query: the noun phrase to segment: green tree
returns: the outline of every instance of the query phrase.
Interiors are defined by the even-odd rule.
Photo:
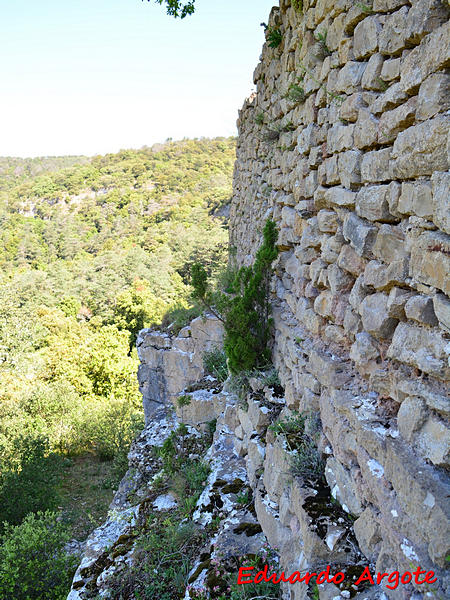
[[[200,300],[223,321],[225,330],[224,349],[228,359],[228,366],[233,374],[255,368],[264,368],[270,361],[269,343],[272,324],[270,298],[270,281],[272,270],[271,266],[278,253],[276,246],[277,233],[275,222],[267,220],[263,232],[263,243],[257,252],[254,265],[249,267],[242,267],[235,277],[230,289],[231,294],[221,293],[215,294],[210,291],[207,272],[201,265],[197,264],[192,267],[192,282],[195,298]]]
[[[196,0],[191,0],[184,3],[179,0],[154,0],[160,4],[166,4],[167,14],[175,17],[179,17],[184,18],[188,15],[193,14],[195,9],[194,5]]]
[[[15,527],[8,525],[0,539],[0,597],[4,600],[65,600],[70,589],[70,583],[76,568],[77,558],[66,554],[64,547],[69,539],[68,530],[55,514],[48,512],[44,513],[40,512],[36,515],[30,514],[26,517],[21,525]]]

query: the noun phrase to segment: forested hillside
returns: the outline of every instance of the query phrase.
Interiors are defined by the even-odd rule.
[[[18,524],[29,511],[57,507],[62,457],[94,456],[119,463],[142,420],[141,401],[136,378],[137,360],[134,342],[138,329],[163,322],[167,325],[196,310],[190,301],[190,264],[199,259],[214,275],[226,258],[226,207],[231,195],[231,180],[235,149],[235,139],[220,138],[166,143],[136,151],[128,150],[106,156],[47,159],[0,159],[0,520]]]

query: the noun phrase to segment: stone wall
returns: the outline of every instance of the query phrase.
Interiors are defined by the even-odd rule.
[[[215,317],[211,315],[205,315],[195,319],[175,336],[169,333],[151,329],[144,329],[140,331],[136,343],[140,364],[138,370],[138,378],[140,390],[143,396],[143,402],[146,426],[150,423],[154,412],[163,406],[173,403],[185,388],[201,379],[204,373],[203,364],[203,353],[223,346],[223,328],[221,322]]]
[[[287,408],[320,414],[323,432],[319,447],[328,452],[326,477],[336,496],[357,518],[354,532],[365,555],[376,562],[377,570],[407,569],[413,561],[438,572],[442,582],[449,549],[448,515],[449,415],[450,249],[450,215],[448,166],[450,31],[448,3],[437,0],[373,0],[373,4],[351,0],[283,1],[271,11],[268,33],[279,28],[283,42],[275,49],[266,43],[254,75],[256,91],[244,104],[238,119],[239,135],[230,231],[238,264],[250,264],[261,241],[264,221],[270,217],[279,225],[279,251],[273,283],[275,330],[274,361],[286,390]],[[269,499],[279,507],[280,498],[293,493],[288,482],[267,488]],[[389,594],[394,597],[406,597],[398,590]]]

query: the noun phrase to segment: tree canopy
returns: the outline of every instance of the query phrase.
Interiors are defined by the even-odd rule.
[[[195,0],[190,0],[184,3],[179,0],[154,0],[161,5],[165,3],[167,8],[167,14],[175,17],[175,18],[179,17],[183,19],[188,15],[194,14],[195,8]]]

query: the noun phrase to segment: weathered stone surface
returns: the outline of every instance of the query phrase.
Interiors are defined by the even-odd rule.
[[[405,20],[409,12],[407,7],[402,7],[391,15],[387,16],[381,33],[379,36],[379,49],[382,54],[393,55],[399,54],[405,47],[406,34],[405,29]]]
[[[407,318],[422,323],[433,326],[438,325],[438,320],[436,317],[433,305],[433,298],[418,295],[410,298],[405,305],[405,313]]]
[[[411,276],[418,280],[419,282],[431,285],[441,290],[448,295],[450,295],[450,279],[448,275],[450,271],[450,238],[445,234],[437,232],[426,232],[421,234],[412,247],[410,268]]]
[[[358,118],[354,130],[354,144],[357,148],[364,149],[372,146],[377,142],[378,136],[378,119],[374,116],[370,110],[363,108],[358,111]]]
[[[370,221],[391,221],[395,219],[390,212],[389,199],[391,193],[391,189],[390,185],[370,185],[362,188],[358,193],[356,200],[356,211],[359,216]]]
[[[408,259],[400,259],[389,263],[389,266],[374,260],[369,262],[364,273],[364,282],[366,286],[371,286],[378,290],[389,290],[394,286],[404,284],[408,275],[408,267],[409,263]]]
[[[450,203],[449,199],[450,193],[450,172],[434,172],[431,179],[432,187],[432,205],[433,221],[441,230],[450,235]]]
[[[437,418],[432,418],[428,419],[424,426],[418,434],[417,442],[419,447],[427,458],[435,465],[449,466],[450,438],[450,432],[448,426],[443,422]]]
[[[430,175],[435,171],[445,171],[448,167],[447,155],[441,151],[446,144],[450,123],[450,118],[440,115],[429,121],[410,127],[398,134],[393,146],[392,155],[393,162],[392,169],[395,177],[406,179],[423,175]]]
[[[417,89],[427,76],[441,69],[448,64],[450,53],[450,21],[448,21],[428,35],[421,41],[420,45],[413,49],[406,57],[402,66],[400,83],[404,91],[409,93]]]
[[[411,441],[413,434],[421,428],[425,421],[427,416],[426,406],[423,400],[417,397],[409,397],[404,400],[400,406],[397,416],[397,421],[400,433],[406,440]]]
[[[387,353],[388,357],[418,368],[423,371],[441,379],[448,377],[450,373],[447,363],[447,347],[448,343],[441,332],[437,330],[430,330],[426,328],[406,323],[399,323],[396,329],[390,346]]]
[[[328,207],[337,206],[353,207],[355,203],[356,193],[342,187],[333,187],[326,190],[325,195],[325,201]]]
[[[378,40],[382,27],[380,20],[377,16],[370,16],[359,23],[354,30],[353,47],[354,57],[359,60],[366,58],[376,52],[378,45]]]
[[[401,58],[394,59],[389,59],[384,61],[381,71],[380,78],[384,81],[392,81],[400,77],[400,72]]]
[[[367,64],[367,66],[361,81],[361,85],[364,89],[373,90],[379,90],[383,89],[383,82],[381,79],[382,66],[384,61],[383,57],[380,53],[376,53],[371,56]]]
[[[364,256],[368,254],[371,250],[375,241],[377,233],[377,229],[368,222],[351,213],[352,214],[347,215],[344,221],[343,233],[344,237],[348,240],[359,255]]]
[[[344,291],[349,291],[352,287],[354,282],[354,278],[347,272],[339,268],[338,264],[331,264],[327,270],[327,276],[329,285],[333,294]]]
[[[440,112],[445,112],[450,106],[450,75],[443,72],[441,73],[434,73],[428,76],[423,82],[420,87],[417,102],[416,118],[420,121],[432,118]]]
[[[354,524],[355,535],[357,539],[362,551],[367,558],[373,558],[377,553],[382,539],[380,527],[373,509],[369,507],[367,507]]]
[[[388,298],[386,294],[380,293],[375,293],[364,298],[361,304],[361,316],[364,330],[377,338],[389,338],[393,333],[398,322],[395,318],[390,317],[387,308],[387,304]]]
[[[357,89],[360,83],[366,67],[365,63],[353,61],[349,61],[344,66],[339,72],[339,73],[336,85],[336,90],[339,92],[344,92],[348,94],[354,93]]]
[[[328,130],[327,141],[327,149],[329,153],[339,152],[353,148],[353,143],[354,125],[334,125]]]
[[[399,319],[405,319],[405,312],[404,308],[406,303],[412,296],[412,292],[397,287],[393,287],[390,291],[387,304],[388,314],[393,317]]]
[[[433,215],[433,204],[431,183],[427,181],[419,181],[417,182],[406,182],[402,183],[401,193],[399,199],[397,209],[401,214],[415,215],[430,219]]]
[[[345,505],[349,512],[354,515],[360,515],[363,511],[356,487],[353,479],[349,470],[344,467],[339,461],[334,458],[329,458],[326,463],[325,470],[325,476],[328,484],[332,492],[333,497],[338,500],[341,505]]]
[[[376,115],[384,112],[384,111],[393,109],[403,103],[408,97],[400,82],[393,84],[370,105],[370,110]]]
[[[355,334],[355,341],[352,346],[350,352],[350,358],[355,362],[358,367],[365,367],[363,372],[367,372],[366,368],[371,361],[373,361],[379,357],[379,350],[373,337],[365,331]]]
[[[414,124],[417,104],[417,97],[413,97],[403,104],[396,108],[390,111],[384,112],[381,116],[379,124],[378,141],[383,144],[391,142],[396,138],[398,133]]]
[[[364,274],[361,274],[356,280],[349,297],[349,302],[352,307],[355,311],[359,312],[360,306],[363,299],[370,293],[369,288],[366,287],[364,283]]]
[[[360,275],[364,270],[366,265],[365,261],[361,258],[351,246],[345,243],[342,248],[337,259],[338,266],[344,269],[356,277]]]
[[[345,188],[352,188],[357,186],[360,181],[360,165],[362,157],[362,153],[357,150],[351,150],[339,154],[338,163],[338,169],[340,181]]]
[[[338,228],[339,220],[337,215],[335,211],[325,210],[321,210],[317,215],[319,229],[321,232],[332,233],[336,232]]]
[[[340,118],[351,122],[355,122],[358,118],[358,114],[360,109],[365,107],[366,104],[361,93],[355,93],[345,99],[340,108]],[[363,77],[362,83],[364,86],[364,79],[366,72]]]
[[[439,293],[434,296],[433,301],[434,311],[439,322],[446,330],[450,332],[450,299],[446,295]]]
[[[405,236],[401,228],[383,224],[378,231],[378,232],[375,244],[373,248],[373,255],[388,264],[393,261],[400,260],[408,256],[408,251],[405,244]]]
[[[383,182],[391,179],[390,160],[391,162],[391,148],[384,148],[384,149],[365,153],[361,163],[361,181],[364,183],[368,183]]]

